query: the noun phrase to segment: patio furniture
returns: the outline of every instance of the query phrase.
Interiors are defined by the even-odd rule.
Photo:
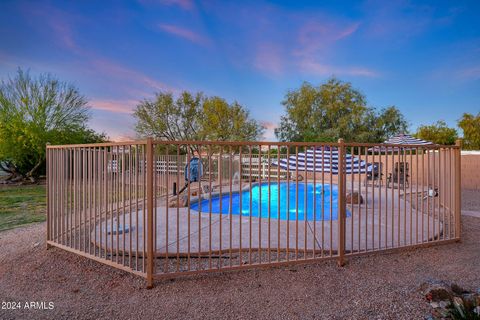
[[[383,163],[379,162],[374,162],[371,167],[371,170],[366,173],[366,178],[364,181],[364,186],[367,186],[368,182],[372,181],[374,186],[378,186],[379,184],[380,188],[383,184],[383,170],[382,172],[383,167]]]
[[[439,188],[437,187],[433,187],[429,186],[428,190],[423,198],[423,200],[425,200],[430,197],[430,198],[434,198],[439,196]]]
[[[396,184],[400,187],[409,187],[409,163],[404,161],[408,151],[410,151],[410,156],[414,149],[418,155],[419,149],[417,148],[433,146],[433,142],[428,141],[416,138],[410,135],[403,133],[401,133],[390,138],[381,145],[369,148],[368,151],[375,153],[375,152],[389,154],[387,153],[398,154],[398,158],[400,161],[395,164],[393,173],[389,173],[387,180],[387,187]]]
[[[394,166],[394,170],[393,173],[389,173],[389,175],[387,179],[387,187],[394,186],[395,183],[399,186],[408,188],[409,186],[409,163],[407,162],[396,162]]]

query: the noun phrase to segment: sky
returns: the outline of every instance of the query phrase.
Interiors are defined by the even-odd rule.
[[[164,0],[108,1],[20,1],[0,0],[0,78],[13,77],[18,67],[29,69],[32,74],[49,73],[64,81],[72,83],[88,98],[92,117],[89,124],[94,130],[106,132],[114,141],[135,137],[133,111],[139,101],[153,98],[156,92],[169,91],[175,94],[185,90],[223,97],[230,102],[237,101],[249,110],[251,115],[266,127],[264,140],[276,140],[273,131],[284,112],[282,101],[287,92],[300,87],[305,80],[317,86],[333,76],[349,82],[366,96],[369,106],[380,108],[396,105],[406,117],[413,132],[420,125],[442,120],[453,127],[464,112],[477,114],[480,110],[480,1],[270,1],[222,1]]]

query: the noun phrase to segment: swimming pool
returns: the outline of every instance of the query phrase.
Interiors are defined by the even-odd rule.
[[[269,184],[265,183],[254,185],[251,190],[245,190],[241,192],[241,198],[239,192],[233,193],[231,201],[233,206],[230,209],[230,193],[214,196],[210,199],[205,199],[200,202],[191,203],[190,209],[206,213],[210,212],[210,205],[212,213],[217,213],[239,215],[241,210],[242,216],[248,216],[265,218],[269,218],[269,203],[270,205],[270,217],[274,219],[280,218],[282,220],[305,220],[305,212],[307,220],[311,221],[316,220],[337,220],[338,198],[338,189],[336,185],[307,183],[303,182],[298,182],[298,193],[296,182],[281,182],[280,185],[274,182],[270,184],[270,198],[269,195]],[[280,189],[280,207],[278,201],[279,197],[279,187]],[[297,214],[297,198],[298,200],[298,217]],[[314,207],[314,195],[316,203]],[[347,210],[347,216],[351,215]],[[250,202],[250,193],[251,195],[251,205]]]

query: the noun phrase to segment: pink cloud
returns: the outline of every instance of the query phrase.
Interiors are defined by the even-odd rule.
[[[274,77],[290,74],[295,74],[299,71],[311,72],[305,68],[308,64],[313,64],[316,71],[325,74],[333,73],[350,74],[360,76],[377,76],[377,72],[361,66],[334,68],[336,60],[336,49],[344,46],[344,42],[348,41],[358,34],[364,22],[328,15],[321,11],[301,10],[288,10],[279,5],[254,2],[248,3],[230,2],[226,5],[220,6],[214,2],[202,2],[202,9],[215,16],[228,26],[228,30],[232,29],[238,31],[235,41],[222,42],[222,40],[217,40],[215,44],[225,51],[230,63],[241,68],[248,66],[269,76]],[[327,66],[323,66],[324,62],[328,62]]]
[[[462,79],[465,80],[475,80],[480,79],[480,66],[475,66],[471,67],[458,70],[457,72],[457,76]]]
[[[436,6],[413,1],[395,0],[390,1],[376,0],[369,0],[364,2],[361,6],[363,10],[368,16],[364,26],[364,34],[369,37],[389,41],[389,43],[402,42],[419,35],[423,33],[433,26],[444,26],[450,24],[458,14],[462,12],[462,8],[451,8],[446,14],[440,14]]]
[[[278,43],[259,41],[255,48],[255,53],[253,65],[256,69],[273,76],[279,75],[288,69],[296,68],[300,68],[303,72],[322,75],[329,75],[334,74],[373,77],[379,75],[375,71],[360,67],[334,67],[328,64],[319,63],[319,59],[324,60],[337,42],[354,34],[358,29],[360,25],[359,23],[344,24],[340,26],[336,23],[331,22],[325,23],[312,22],[310,21],[301,25],[297,31],[293,33],[296,37],[290,40],[288,38]]]
[[[124,66],[115,62],[105,58],[94,56],[89,62],[97,74],[99,73],[113,79],[118,80],[119,78],[128,80],[131,83],[137,83],[144,87],[149,87],[155,90],[160,91],[170,91],[175,92],[179,90],[156,80],[140,72],[130,68]]]
[[[63,46],[69,49],[74,51],[78,51],[79,49],[73,38],[72,31],[69,25],[66,23],[61,19],[56,19],[49,21],[49,24],[53,31],[56,36],[55,37],[56,41],[60,43]]]
[[[193,0],[139,0],[140,3],[144,5],[155,4],[160,4],[170,6],[175,6],[179,7],[184,10],[189,11],[194,9],[194,4]]]
[[[265,129],[269,130],[273,130],[279,126],[275,123],[268,121],[261,121],[260,123]]]
[[[381,75],[376,71],[361,67],[338,67],[327,64],[323,64],[312,60],[302,60],[299,65],[302,71],[306,73],[324,76],[339,75],[359,76],[366,77],[378,77]]]
[[[210,40],[188,29],[169,24],[160,24],[158,27],[163,31],[171,34],[185,39],[197,44],[205,46],[209,44]]]
[[[88,103],[94,109],[112,112],[117,113],[125,113],[129,114],[133,113],[133,111],[138,101],[134,100],[103,100],[99,99],[97,100],[93,100]]]
[[[134,121],[133,117],[129,114],[123,113],[105,113],[97,112],[95,116],[91,120],[89,123],[92,129],[98,132],[104,132],[108,133],[109,139],[114,141],[134,140],[129,138],[135,137],[134,125]]]
[[[105,83],[109,84],[114,83],[123,88],[121,93],[127,93],[138,98],[145,97],[145,88],[150,88],[156,91],[168,91],[177,92],[178,90],[170,86],[144,74],[134,69],[125,66],[107,58],[99,55],[95,52],[84,49],[77,45],[73,36],[70,26],[66,23],[60,20],[53,20],[49,23],[56,38],[63,47],[69,50],[81,59],[81,68],[85,70],[84,65],[89,66],[85,69],[95,73],[97,77],[102,76],[108,79]],[[141,92],[135,89],[136,86],[142,88]]]
[[[133,141],[137,139],[135,135],[136,134],[116,134],[111,136],[110,137],[110,141],[116,142],[120,142]]]
[[[145,93],[147,87],[156,91],[166,91],[177,92],[178,90],[138,71],[118,63],[100,55],[77,44],[72,27],[72,22],[81,19],[54,7],[46,7],[48,8],[36,9],[25,8],[27,13],[38,15],[43,17],[46,23],[50,28],[58,44],[78,57],[80,66],[83,72],[93,72],[98,77],[103,76],[109,80],[103,82],[108,86],[113,83],[118,87],[121,87],[121,91],[137,98],[141,98],[152,93]],[[141,90],[134,89],[137,87],[143,88]]]
[[[340,39],[348,37],[357,31],[360,25],[360,23],[355,23],[346,28],[338,31],[335,40],[340,40]]]
[[[298,41],[305,45],[309,43],[313,40],[319,40],[322,42],[330,42],[339,40],[347,37],[353,34],[358,28],[360,24],[358,23],[353,23],[346,27],[336,25],[333,23],[328,23],[308,22],[300,28]]]
[[[178,6],[185,10],[191,10],[194,8],[194,4],[192,0],[161,0],[162,3],[166,5],[171,5]]]
[[[335,42],[348,37],[357,31],[360,24],[358,23],[353,23],[346,27],[340,26],[333,23],[329,23],[307,22],[299,29],[296,41],[298,44],[295,54],[300,55],[308,55],[313,54],[317,51],[331,47]]]
[[[345,74],[350,75],[356,76],[375,77],[380,77],[381,74],[378,72],[377,71],[362,67],[351,67],[347,68],[344,68],[343,71]]]
[[[260,121],[260,123],[265,129],[263,136],[264,139],[268,141],[272,141],[277,139],[276,138],[274,131],[278,126],[277,124],[269,121]]]
[[[56,43],[65,48],[76,53],[82,52],[81,47],[77,45],[74,39],[73,31],[71,27],[72,23],[83,19],[82,16],[65,11],[51,5],[44,5],[40,6],[23,6],[22,10],[25,17],[36,16],[41,17],[45,24],[50,28],[53,33],[54,37]]]
[[[254,66],[259,70],[271,74],[277,75],[282,73],[283,67],[283,63],[281,54],[280,49],[276,46],[272,44],[263,44],[258,47],[254,62]]]
[[[353,23],[345,27],[331,22],[327,23],[307,22],[299,29],[297,39],[297,45],[293,53],[297,65],[305,72],[321,75],[342,74],[346,74],[348,70],[340,70],[329,65],[318,61],[321,60],[326,60],[335,43],[350,36],[356,32],[360,23]],[[363,75],[367,74],[363,71]],[[358,76],[360,75],[357,69]]]
[[[335,75],[344,75],[366,77],[378,77],[379,73],[364,67],[354,66],[337,66],[325,62],[331,54],[336,43],[353,35],[358,29],[361,23],[351,23],[346,26],[331,22],[327,23],[308,22],[301,27],[298,33],[297,46],[293,53],[296,65],[304,73],[326,76]]]

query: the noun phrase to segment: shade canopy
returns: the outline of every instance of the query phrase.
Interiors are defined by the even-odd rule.
[[[415,138],[413,136],[406,134],[398,134],[384,141],[385,146],[378,146],[372,147],[368,149],[369,151],[380,152],[397,152],[401,150],[409,150],[414,148],[413,146],[417,147],[422,146],[433,145],[433,142]],[[400,147],[394,145],[396,145],[403,145]],[[409,144],[413,147],[408,147]]]
[[[270,163],[274,166],[278,166],[283,169],[287,170],[288,169],[294,171],[298,169],[298,172],[330,172],[333,174],[338,174],[339,170],[339,153],[337,148],[333,147],[319,147],[321,148],[309,149],[305,152],[301,152],[279,161],[275,160]],[[347,153],[345,156],[346,162],[346,169],[345,173],[349,174],[356,173],[364,173],[371,170],[371,165],[362,160]]]

